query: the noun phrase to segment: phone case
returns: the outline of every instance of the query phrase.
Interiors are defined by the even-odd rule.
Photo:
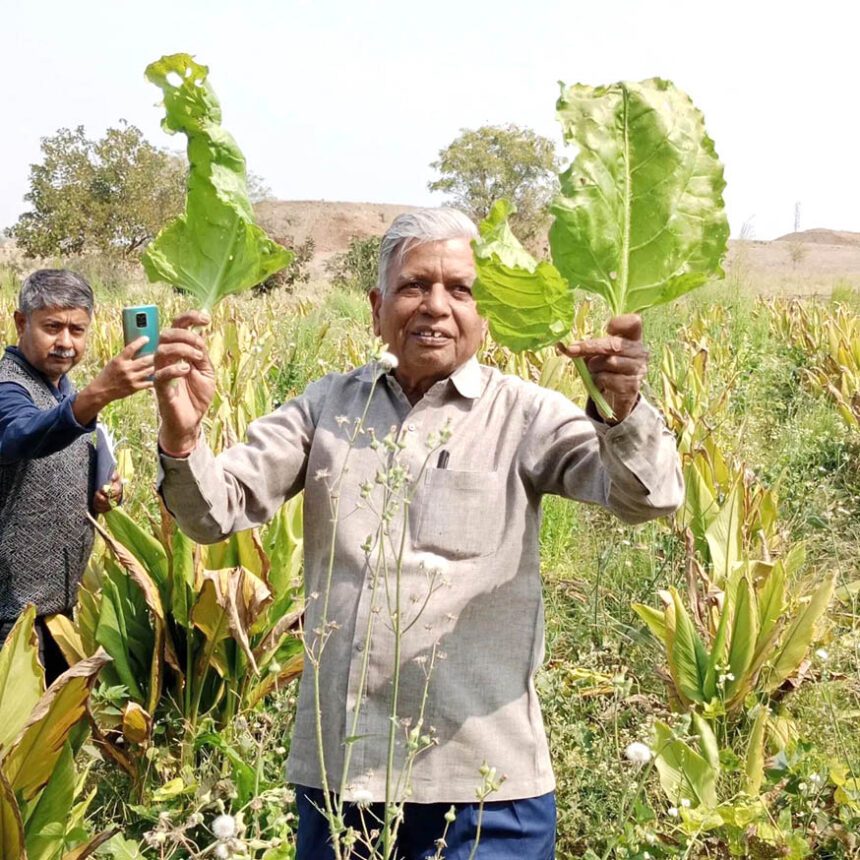
[[[142,305],[123,308],[122,319],[124,341],[126,345],[143,335],[147,336],[149,340],[141,349],[137,351],[136,356],[140,356],[154,353],[157,346],[159,334],[159,323],[158,310],[155,305]]]

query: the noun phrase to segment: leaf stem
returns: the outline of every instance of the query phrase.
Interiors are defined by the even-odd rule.
[[[595,384],[586,363],[582,357],[577,357],[572,360],[585,386],[589,396],[596,406],[602,416],[607,420],[615,420],[615,413]]]

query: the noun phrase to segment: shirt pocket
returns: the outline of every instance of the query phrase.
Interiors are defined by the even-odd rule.
[[[497,550],[501,536],[505,506],[500,495],[501,482],[497,472],[467,471],[433,468],[426,470],[417,511],[413,508],[417,522],[413,543],[416,550],[432,552],[448,557],[461,559],[491,555]]]

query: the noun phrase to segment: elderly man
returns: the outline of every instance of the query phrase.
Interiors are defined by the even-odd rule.
[[[206,319],[189,313],[163,334],[156,355],[156,386],[161,414],[162,494],[184,529],[199,540],[210,541],[265,522],[287,498],[304,489],[306,632],[313,655],[326,637],[318,669],[308,664],[302,683],[287,773],[297,787],[299,860],[331,857],[315,728],[315,695],[319,700],[327,786],[349,800],[347,824],[366,806],[382,821],[380,803],[393,794],[387,755],[394,754],[395,774],[410,769],[404,818],[397,837],[397,856],[409,860],[433,856],[451,804],[444,857],[465,860],[474,844],[477,815],[476,793],[483,761],[508,777],[484,806],[479,857],[543,860],[554,856],[554,779],[533,678],[543,659],[543,613],[539,567],[540,500],[547,492],[607,507],[629,523],[671,513],[682,500],[682,485],[674,440],[656,411],[638,395],[647,360],[637,316],[613,319],[607,336],[573,345],[566,352],[584,357],[618,417],[614,427],[588,415],[560,395],[478,364],[475,356],[486,330],[471,293],[475,272],[470,244],[476,228],[462,213],[440,208],[399,216],[382,239],[378,287],[371,294],[374,330],[397,359],[330,375],[249,428],[248,441],[215,457],[200,439],[200,426],[214,392],[213,374],[202,338],[188,329]],[[406,516],[399,623],[376,580],[368,536],[378,533],[378,514],[364,502],[381,464],[369,427],[380,440],[394,427],[399,434],[398,465],[419,476]],[[332,536],[332,482],[343,466],[352,420],[365,413],[366,434],[352,447],[346,479],[334,489],[342,515]],[[432,662],[421,730],[433,735],[431,744],[410,760],[403,722],[418,716]],[[447,426],[451,433],[424,472],[428,435]],[[392,708],[394,654],[400,654],[396,707]],[[393,712],[397,714],[396,743],[388,747]],[[367,626],[378,617],[367,654]],[[445,569],[430,587],[430,569]],[[404,629],[399,647],[393,630]]]
[[[152,385],[153,356],[133,358],[146,339],[138,339],[109,362],[90,384],[77,393],[67,374],[83,358],[94,307],[93,292],[85,280],[69,270],[47,269],[34,272],[22,284],[15,320],[18,336],[18,346],[8,346],[0,362],[0,643],[5,639],[26,603],[35,603],[41,655],[49,682],[64,670],[65,662],[44,626],[44,615],[70,611],[75,599],[75,590],[89,558],[94,534],[87,511],[105,512],[110,502],[102,487],[96,487],[95,448],[91,441],[99,411],[109,403]],[[111,495],[118,496],[122,485],[114,472]]]

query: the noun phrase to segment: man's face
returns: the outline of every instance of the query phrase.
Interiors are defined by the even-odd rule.
[[[86,346],[86,339],[91,320],[89,313],[84,308],[45,308],[33,311],[28,316],[17,310],[14,315],[19,341],[17,345],[29,363],[43,374],[54,384],[83,358]]]
[[[469,239],[461,238],[418,245],[407,252],[399,268],[390,270],[385,296],[374,290],[370,294],[373,313],[374,332],[398,358],[397,377],[408,396],[422,396],[436,381],[445,378],[476,353],[485,333],[485,323],[478,314],[471,289],[476,275]]]

